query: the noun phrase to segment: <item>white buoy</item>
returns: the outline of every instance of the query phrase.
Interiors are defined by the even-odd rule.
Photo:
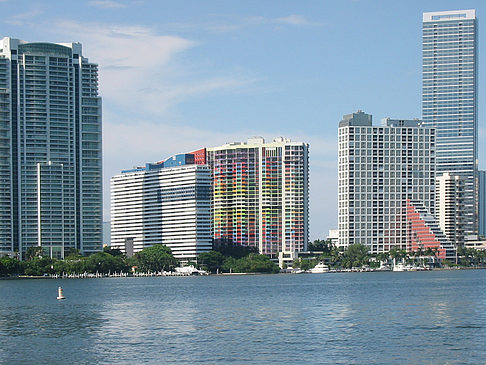
[[[58,287],[58,294],[57,298],[58,300],[65,299],[65,296],[63,295],[63,291],[62,287]]]

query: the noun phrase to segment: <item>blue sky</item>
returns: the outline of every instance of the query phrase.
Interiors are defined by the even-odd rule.
[[[324,238],[328,230],[337,226],[337,125],[343,115],[360,109],[373,115],[376,124],[383,117],[412,118],[421,116],[421,30],[422,12],[475,8],[479,19],[486,18],[486,3],[480,0],[442,1],[393,1],[351,0],[289,1],[168,0],[164,1],[131,0],[56,1],[0,0],[4,35],[29,41],[82,42],[84,56],[100,65],[100,89],[103,100],[104,150],[104,218],[109,221],[109,178],[123,169],[205,146],[214,146],[233,141],[241,141],[258,134],[268,139],[283,136],[310,143],[311,239]],[[480,87],[479,122],[480,168],[486,168],[486,138],[482,92]],[[480,25],[480,54],[486,35]],[[480,70],[484,70],[486,60],[480,56]],[[485,83],[480,71],[480,86]]]

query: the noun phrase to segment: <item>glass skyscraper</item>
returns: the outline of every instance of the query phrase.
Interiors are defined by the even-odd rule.
[[[477,92],[478,60],[477,37],[477,22],[475,10],[460,10],[456,11],[432,12],[423,14],[423,119],[425,125],[436,128],[436,149],[437,177],[446,172],[462,177],[464,181],[464,234],[473,234],[477,232],[478,201],[477,196]]]
[[[31,246],[43,246],[45,255],[61,258],[71,249],[78,249],[82,252],[87,253],[101,250],[102,236],[102,186],[101,99],[98,94],[98,67],[82,56],[82,46],[78,43],[61,44],[45,43],[31,43],[7,37],[1,40],[0,53],[0,255],[23,253]]]

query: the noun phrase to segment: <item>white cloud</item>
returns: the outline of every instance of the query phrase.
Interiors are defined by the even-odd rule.
[[[320,23],[313,22],[307,19],[303,16],[294,14],[291,14],[291,15],[274,19],[274,22],[284,24],[294,25],[315,26],[320,25]]]
[[[93,0],[95,1],[90,1],[89,0],[88,5],[96,7],[109,9],[116,8],[125,8],[126,6],[125,4],[111,0]]]
[[[165,115],[171,106],[196,95],[202,95],[220,90],[227,90],[239,88],[253,82],[253,80],[237,75],[216,75],[205,79],[193,74],[189,82],[184,80],[185,71],[177,64],[176,59],[178,55],[189,50],[197,45],[194,41],[182,37],[156,34],[151,28],[140,26],[112,26],[96,24],[82,24],[71,21],[57,23],[56,31],[80,41],[85,49],[83,53],[92,61],[100,65],[100,92],[106,102],[113,104],[127,115],[135,111],[154,116],[160,117]]]
[[[199,23],[171,23],[163,25],[168,29],[179,31],[189,31],[200,30],[218,33],[226,33],[233,32],[252,27],[267,25],[292,26],[321,26],[322,23],[312,21],[301,15],[292,14],[284,17],[273,18],[261,16],[250,16],[243,18],[231,16],[212,15],[216,18],[211,21]]]
[[[37,7],[24,12],[13,16],[12,16],[5,20],[6,23],[19,26],[23,25],[28,21],[32,20],[32,19],[44,14],[44,12],[41,8]]]

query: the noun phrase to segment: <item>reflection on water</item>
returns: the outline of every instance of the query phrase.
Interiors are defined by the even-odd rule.
[[[486,271],[467,271],[412,273],[354,273],[311,275],[279,275],[212,277],[125,278],[76,280],[34,280],[0,281],[0,363],[84,363],[160,363],[169,362],[192,363],[326,363],[331,364],[482,363],[486,354],[484,343],[486,339]],[[58,285],[63,285],[66,301],[55,300]]]

